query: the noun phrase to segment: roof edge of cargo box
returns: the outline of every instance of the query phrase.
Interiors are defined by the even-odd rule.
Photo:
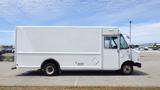
[[[116,27],[112,27],[106,26],[15,26],[19,28],[22,27],[35,27],[33,28],[40,27],[49,27],[62,28],[104,28],[114,30],[120,30]]]

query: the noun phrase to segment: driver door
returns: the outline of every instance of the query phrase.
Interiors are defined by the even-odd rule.
[[[116,36],[105,36],[107,35],[103,36],[103,70],[117,70],[119,67],[119,57],[118,44],[119,46],[118,41],[118,37]]]

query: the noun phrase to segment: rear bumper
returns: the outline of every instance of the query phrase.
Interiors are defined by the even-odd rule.
[[[142,63],[134,63],[133,66],[136,66],[140,68],[142,67],[141,64]]]
[[[12,67],[11,70],[17,69],[17,67]]]

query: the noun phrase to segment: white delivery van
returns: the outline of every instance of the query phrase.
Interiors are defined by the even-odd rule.
[[[123,36],[119,31],[118,29],[114,28],[99,27],[95,27],[89,26],[91,27],[83,26],[17,26],[16,29],[16,37],[15,54],[15,58],[16,68],[34,68],[41,69],[47,76],[56,75],[62,70],[121,70],[122,73],[127,75],[132,73],[133,71],[133,66],[136,66],[141,67],[141,63],[139,61],[139,56],[137,52],[132,50],[132,56],[129,47],[126,41]]]

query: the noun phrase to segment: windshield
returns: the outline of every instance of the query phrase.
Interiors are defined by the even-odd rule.
[[[125,39],[121,33],[120,38],[120,49],[128,49],[129,47]]]

